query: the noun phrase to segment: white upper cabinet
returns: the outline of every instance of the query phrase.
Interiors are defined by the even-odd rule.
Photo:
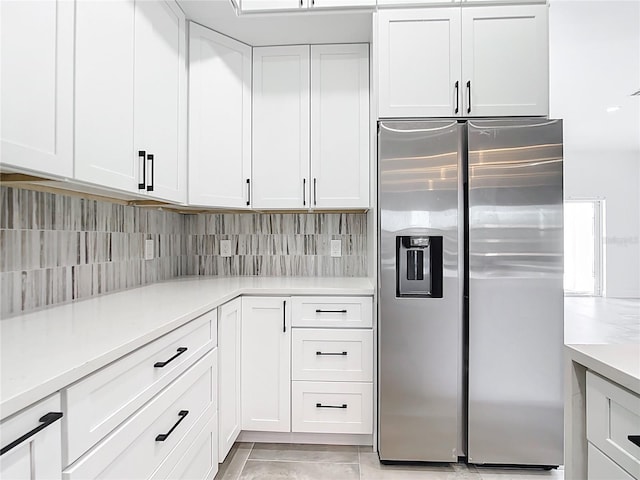
[[[110,2],[90,1],[76,2],[75,124],[75,178],[104,186],[130,191],[136,190],[138,182],[138,169],[142,170],[134,148],[134,41],[135,7],[133,0],[115,0]]]
[[[379,117],[433,117],[458,115],[461,110],[460,99],[460,44],[460,8],[432,8],[428,9],[389,10],[378,12]]]
[[[243,12],[260,11],[268,11],[291,10],[307,9],[307,0],[239,0],[240,8]]]
[[[375,8],[376,4],[376,0],[239,0],[240,6],[240,10],[245,13],[249,12],[290,11],[304,11],[316,9],[326,9],[324,8],[339,9],[360,8],[362,7]]]
[[[250,206],[251,152],[251,66],[252,52],[249,46],[190,22],[190,45],[189,66],[190,70],[189,117],[189,203],[194,205],[239,208]]]
[[[153,197],[178,202],[186,201],[186,80],[184,15],[174,2],[151,2],[127,0],[112,0],[108,2],[84,1],[76,3],[76,62],[75,175],[77,179],[103,186],[133,192],[147,192]]]
[[[543,116],[548,114],[548,54],[547,5],[509,5],[473,6],[466,3],[461,7],[396,10],[387,10],[378,12],[378,33],[379,117],[457,117],[522,116]]]
[[[253,94],[253,207],[260,209],[365,208],[369,206],[369,79],[368,44],[350,44],[346,45],[328,45],[254,48]]]
[[[300,209],[309,207],[309,123],[310,119],[309,66],[309,46],[288,46],[284,47],[266,47],[254,48],[253,55],[253,184],[252,188],[253,194],[252,207],[265,209],[274,208]]]
[[[377,0],[377,5],[379,8],[390,7],[402,6],[407,5],[417,6],[422,5],[440,5],[445,6],[450,5],[459,5],[462,0]]]
[[[1,86],[0,108],[1,112],[0,128],[1,144],[0,156],[2,164],[41,173],[70,178],[73,174],[73,88],[74,2],[60,0],[55,1],[3,0],[0,4]]]
[[[317,208],[368,207],[369,203],[369,70],[368,44],[351,44],[347,45],[311,45],[311,150],[312,206]]]
[[[523,5],[519,6],[495,6],[462,8],[462,68],[465,93],[465,116],[540,116],[548,114],[548,7],[544,5]]]
[[[376,4],[376,0],[308,0],[310,3],[308,7],[312,9],[335,8],[357,8],[362,7],[375,8]]]
[[[186,202],[187,79],[186,70],[186,38],[184,14],[174,1],[153,1],[137,0],[136,4],[135,23],[135,49],[134,130],[135,150],[147,150],[146,185],[150,196],[181,203]]]
[[[289,299],[282,297],[242,297],[242,310],[241,379],[242,429],[255,431],[290,432],[291,381],[290,357],[291,343],[291,311]]]

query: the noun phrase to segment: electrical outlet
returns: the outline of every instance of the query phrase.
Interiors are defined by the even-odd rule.
[[[223,257],[229,257],[232,255],[231,252],[231,241],[229,240],[221,240],[220,243],[220,255]]]
[[[341,240],[337,239],[339,240],[331,240],[331,256],[334,257],[342,257]]]
[[[148,240],[145,240],[145,245],[144,256],[145,260],[152,260],[154,257],[154,241],[150,239],[146,239]]]

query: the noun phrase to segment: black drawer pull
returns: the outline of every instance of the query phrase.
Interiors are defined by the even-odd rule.
[[[640,435],[628,435],[628,440],[636,445],[636,446],[640,447]]]
[[[316,309],[316,313],[339,313],[346,314],[347,312],[347,310],[346,309],[338,310],[330,310]]]
[[[168,364],[182,354],[187,351],[187,347],[181,347],[177,349],[177,353],[173,356],[167,360],[162,362],[156,362],[154,365],[155,368],[162,368]]]
[[[316,351],[316,355],[319,356],[347,356],[347,352],[346,351],[340,352],[326,352]]]
[[[155,441],[164,442],[170,435],[184,419],[188,414],[190,412],[187,410],[182,410],[177,414],[181,417],[180,418],[169,431],[165,434],[160,434],[156,436]]]
[[[3,455],[26,440],[35,435],[47,427],[58,420],[63,417],[63,412],[49,412],[40,418],[39,421],[41,424],[30,431],[23,435],[0,450],[0,456]]]
[[[341,409],[345,409],[347,408],[347,404],[337,405],[323,405],[320,403],[316,403],[316,408],[330,408]]]

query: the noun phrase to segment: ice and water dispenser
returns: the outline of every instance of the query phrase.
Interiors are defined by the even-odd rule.
[[[396,297],[419,297],[442,298],[443,268],[443,236],[396,236]]]

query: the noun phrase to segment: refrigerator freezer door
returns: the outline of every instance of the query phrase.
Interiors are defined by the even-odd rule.
[[[381,460],[416,461],[456,461],[459,454],[458,445],[461,348],[459,335],[461,327],[458,225],[459,221],[459,174],[460,128],[455,121],[381,122],[378,140],[379,164],[379,214],[380,228],[379,303],[379,453]],[[429,277],[436,272],[442,283],[440,287]],[[399,270],[398,258],[407,259],[404,269]],[[398,274],[406,278],[399,289],[397,284]],[[440,241],[440,256],[431,254]],[[403,297],[397,292],[406,287],[408,295]],[[437,287],[441,298],[433,296]],[[440,262],[439,270],[433,265],[434,261]]]
[[[562,123],[558,120],[512,120],[470,121],[468,125],[469,201],[469,355],[468,458],[470,463],[545,465],[563,464],[563,204]]]

